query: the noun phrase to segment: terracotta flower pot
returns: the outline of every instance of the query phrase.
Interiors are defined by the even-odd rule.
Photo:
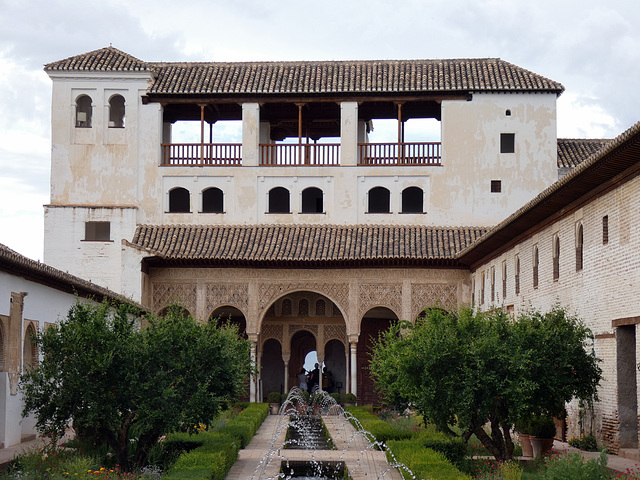
[[[532,447],[533,452],[533,456],[537,458],[542,456],[549,452],[553,446],[554,438],[540,438],[532,436],[530,439]]]
[[[525,457],[533,457],[533,453],[531,441],[530,436],[529,434],[520,433],[518,434],[522,450],[522,456]]]

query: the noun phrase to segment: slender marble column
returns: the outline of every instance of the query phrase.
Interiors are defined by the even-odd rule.
[[[357,340],[350,342],[351,358],[351,393],[357,396],[357,356],[356,358],[357,352]]]

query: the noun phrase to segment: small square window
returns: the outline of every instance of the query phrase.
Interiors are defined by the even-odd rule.
[[[515,133],[500,133],[500,153],[515,153]]]
[[[501,180],[491,180],[491,193],[501,193]]]
[[[85,241],[110,241],[110,222],[85,222]]]

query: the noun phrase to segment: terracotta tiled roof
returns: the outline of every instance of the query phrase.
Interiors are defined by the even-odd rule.
[[[558,139],[557,143],[558,159],[558,168],[574,168],[595,152],[599,150],[608,143],[611,139]]]
[[[56,71],[142,71],[148,70],[148,64],[128,54],[110,46],[108,47],[72,57],[45,65],[45,70]]]
[[[447,261],[486,232],[484,228],[439,228],[404,226],[191,226],[174,225],[170,226],[140,225],[130,245],[145,250],[151,254],[166,260],[194,262],[208,262],[238,265],[282,265],[301,264],[318,266],[324,264],[340,265],[369,264],[411,264],[429,261]]]
[[[45,65],[45,70],[150,70],[154,75],[155,80],[148,93],[153,95],[218,94],[305,94],[344,93],[360,94],[379,93],[503,91],[549,91],[559,94],[565,89],[561,84],[497,58],[468,59],[415,60],[310,61],[288,62],[201,62],[179,63],[143,62],[112,47],[109,47]]]
[[[4,245],[0,244],[0,271],[5,271],[13,275],[19,276],[38,283],[69,293],[74,293],[86,297],[93,297],[99,300],[104,298],[122,301],[129,303],[134,303],[129,299],[108,289],[95,284],[40,262],[33,260],[18,253]],[[136,307],[143,309],[140,305]]]

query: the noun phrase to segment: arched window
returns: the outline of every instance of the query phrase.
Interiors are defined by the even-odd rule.
[[[539,273],[539,254],[537,245],[535,245],[533,251],[533,287],[536,288],[538,287]]]
[[[32,325],[29,325],[26,330],[24,339],[23,348],[23,372],[30,368],[36,367],[38,363],[38,353],[35,338],[36,340],[36,332]]]
[[[302,213],[324,213],[323,204],[323,193],[321,189],[314,187],[310,187],[302,190]]]
[[[283,316],[292,314],[292,303],[291,299],[285,299],[282,301],[281,314]]]
[[[202,193],[202,213],[224,213],[224,196],[222,190],[215,187],[205,189]]]
[[[76,116],[75,114],[77,128],[90,128],[92,125],[92,99],[87,95],[80,95],[76,100]]]
[[[324,300],[319,298],[316,302],[316,313],[315,311],[316,316],[325,316],[326,314],[326,305]]]
[[[190,194],[188,190],[182,187],[178,187],[173,189],[169,193],[169,212],[174,213],[190,213]]]
[[[109,100],[109,122],[108,126],[111,128],[124,128],[125,124],[125,101],[122,95],[117,94],[112,96]]]
[[[514,277],[515,285],[515,293],[517,296],[520,292],[520,260],[518,255],[516,255],[515,258],[515,273]]]
[[[502,293],[503,299],[506,299],[507,293],[507,263],[505,259],[502,264]]]
[[[305,317],[309,316],[309,300],[303,298],[299,301],[298,308],[298,315],[301,317]]]
[[[560,245],[559,238],[556,234],[553,239],[553,280],[559,280],[559,265]]]
[[[424,213],[423,204],[423,199],[424,197],[422,188],[415,187],[409,187],[403,190],[402,195],[402,213]]]
[[[383,187],[375,187],[369,190],[368,197],[368,213],[390,213],[390,193],[388,189]]]
[[[269,191],[268,202],[268,213],[290,213],[290,195],[289,190],[283,187],[275,187]]]
[[[579,224],[577,229],[576,236],[576,271],[581,271],[583,268],[583,244],[584,240],[583,235],[583,228],[582,224]]]

